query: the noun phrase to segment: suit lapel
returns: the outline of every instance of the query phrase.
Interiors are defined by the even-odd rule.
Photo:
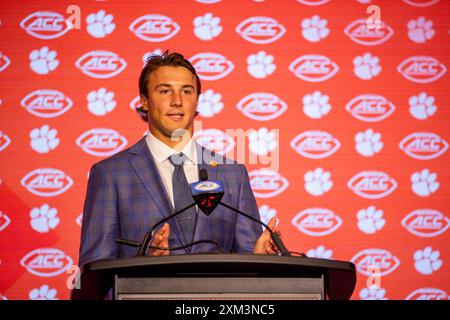
[[[130,148],[129,153],[133,155],[130,159],[131,164],[142,182],[158,207],[163,216],[166,217],[172,214],[174,210],[168,196],[152,155],[148,147],[145,137],[136,144]],[[176,236],[179,242],[180,243],[184,244],[184,240],[178,220],[175,218],[171,221],[171,233],[173,232]]]

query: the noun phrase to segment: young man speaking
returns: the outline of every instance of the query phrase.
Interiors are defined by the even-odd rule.
[[[158,221],[187,206],[193,202],[189,184],[199,180],[199,170],[207,170],[209,180],[222,180],[225,193],[223,202],[238,209],[259,220],[258,208],[249,183],[248,173],[244,165],[230,162],[197,144],[193,139],[194,118],[197,114],[196,109],[201,88],[200,80],[193,66],[180,53],[167,53],[151,56],[142,71],[139,80],[139,88],[142,106],[137,111],[149,125],[149,133],[134,145],[123,151],[94,165],[91,169],[84,208],[79,262],[80,266],[92,261],[136,256],[136,248],[115,243],[117,238],[129,239],[140,242],[144,236]],[[219,243],[225,253],[255,253],[269,254],[277,252],[267,231],[263,232],[259,224],[222,206],[218,206],[209,216],[202,213],[195,206],[165,223],[154,235],[151,245],[163,248],[177,248],[196,241],[209,240]],[[149,250],[150,255],[182,254],[216,252],[218,248],[210,243],[200,243],[180,250]],[[269,227],[275,229],[275,218],[269,222]]]

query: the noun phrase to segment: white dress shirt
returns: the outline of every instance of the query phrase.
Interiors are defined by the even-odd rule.
[[[149,132],[147,133],[146,140],[147,144],[154,159],[159,173],[161,177],[166,190],[173,207],[174,208],[173,190],[172,183],[172,178],[174,170],[174,165],[167,159],[173,154],[178,154],[182,152],[187,158],[183,165],[183,167],[188,183],[193,183],[199,180],[198,170],[197,151],[196,145],[194,140],[192,137],[190,140],[180,152],[170,147],[155,137]]]

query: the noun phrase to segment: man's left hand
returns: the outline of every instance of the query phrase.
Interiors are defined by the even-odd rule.
[[[258,239],[255,244],[254,250],[254,254],[275,254],[279,252],[278,248],[275,245],[270,235],[270,233],[267,227]],[[281,238],[281,234],[276,225],[277,219],[278,218],[274,217],[268,223],[269,228]]]

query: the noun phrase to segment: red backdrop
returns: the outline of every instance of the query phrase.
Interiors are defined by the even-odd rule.
[[[400,0],[375,2],[378,6],[366,12],[372,1],[303,0],[267,1],[235,0],[159,1],[112,1],[77,1],[81,25],[77,28],[67,9],[73,2],[66,1],[1,1],[0,8],[0,294],[7,299],[66,299],[70,296],[66,284],[69,268],[78,261],[80,223],[88,173],[92,164],[132,144],[148,129],[132,109],[137,103],[139,75],[145,55],[166,50],[179,51],[192,61],[202,78],[203,90],[199,106],[197,140],[203,144],[233,157],[243,140],[245,155],[238,155],[246,163],[263,221],[276,214],[289,250],[306,252],[308,256],[353,261],[358,268],[358,282],[352,299],[447,299],[450,288],[448,215],[450,190],[448,144],[450,140],[449,120],[449,1]],[[374,270],[381,272],[381,281],[367,281]],[[232,130],[243,129],[245,136],[234,135]],[[370,20],[379,13],[382,21]],[[254,155],[264,156],[252,162]]]

